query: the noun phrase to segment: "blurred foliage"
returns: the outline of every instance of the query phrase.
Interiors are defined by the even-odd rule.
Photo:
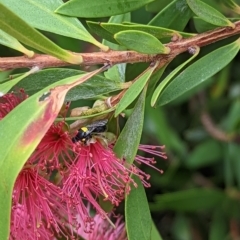
[[[146,189],[153,218],[164,240],[182,240],[203,239],[216,240],[239,239],[240,235],[240,208],[239,204],[240,196],[239,188],[240,158],[239,136],[240,132],[240,94],[239,71],[240,58],[238,54],[233,61],[212,78],[210,83],[194,95],[169,105],[156,109],[150,108],[150,103],[146,104],[145,121],[142,142],[154,144],[165,144],[168,155],[168,160],[158,160],[158,167],[164,170],[163,176],[149,168],[144,170],[151,173],[151,188]],[[179,65],[185,58],[184,53],[169,65],[166,70],[169,73]],[[222,141],[214,135],[214,131],[223,131],[225,136],[232,136],[230,141]],[[220,42],[203,48],[205,53],[224,44],[229,40],[224,40]],[[194,32],[194,22],[190,21],[184,31],[188,32]],[[204,111],[211,122],[204,122],[202,118]],[[164,1],[155,1],[153,9],[159,4],[160,9]],[[227,16],[229,12],[223,6],[219,10]],[[212,2],[215,7],[220,8],[214,1],[207,1],[208,5]],[[136,11],[133,17],[139,18]],[[208,124],[212,125],[210,133]],[[151,12],[150,5],[147,9]]]

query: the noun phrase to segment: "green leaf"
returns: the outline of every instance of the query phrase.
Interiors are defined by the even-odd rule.
[[[225,120],[225,128],[227,131],[231,133],[236,133],[234,134],[238,135],[238,132],[240,120],[240,114],[239,116],[240,110],[240,100],[238,97],[237,99],[233,101],[229,109],[229,112]]]
[[[192,16],[192,12],[188,6],[186,2],[186,0],[174,0],[154,17],[148,24],[149,25],[159,26],[161,27],[173,29],[181,31],[183,30]]]
[[[237,13],[240,14],[240,7],[236,2],[235,4],[234,0],[222,0],[223,3],[232,10]]]
[[[153,67],[149,67],[139,78],[135,79],[135,81],[126,92],[117,105],[117,107],[115,113],[115,117],[118,115],[125,109],[135,100],[142,90],[147,83],[153,72],[157,66],[158,65],[158,61]]]
[[[210,226],[209,237],[208,239],[211,240],[226,240],[228,235],[228,225],[226,217],[222,212],[222,210],[220,206],[219,209],[216,210],[212,218]]]
[[[155,106],[161,106],[166,104],[170,102],[184,94],[197,86],[201,84],[219,71],[223,68],[235,57],[239,50],[240,39],[234,42],[211,52],[194,63],[186,69],[167,85],[167,86],[163,91],[158,100]]]
[[[161,237],[159,232],[157,228],[156,227],[156,226],[152,220],[152,225],[151,238],[149,239],[154,240],[163,240],[162,237]]]
[[[157,100],[161,94],[163,90],[176,74],[187,64],[195,58],[198,54],[200,49],[199,48],[195,48],[195,52],[193,56],[186,61],[180,65],[175,69],[162,81],[161,82],[155,90],[152,96],[151,102],[151,106],[153,106],[155,105]]]
[[[112,34],[103,28],[102,28],[98,22],[87,21],[86,20],[87,24],[92,31],[93,32],[102,38],[107,40],[108,41],[113,43],[118,44],[116,40],[114,39],[113,34]]]
[[[230,144],[222,144],[222,148],[224,153],[223,156],[224,161],[223,168],[224,183],[225,185],[228,189],[234,186],[235,187],[234,171],[232,165],[232,158],[229,153],[229,149],[231,148]]]
[[[125,76],[126,68],[127,64],[125,63],[120,63],[115,65],[109,69],[104,74],[106,78],[114,80],[114,79],[120,82],[125,82]]]
[[[8,239],[10,229],[10,217],[12,193],[13,187],[17,176],[27,160],[57,116],[62,106],[67,91],[73,87],[85,81],[94,75],[102,71],[104,69],[102,68],[92,72],[75,76],[65,79],[53,84],[28,98],[9,113],[0,121],[0,144],[1,148],[0,169],[1,182],[0,183],[0,207],[1,211],[0,226],[0,239]]]
[[[126,50],[126,48],[122,46],[118,45],[118,44],[113,37],[113,34],[111,34],[100,26],[100,23],[97,23],[100,28],[101,28],[103,32],[106,32],[109,37],[110,34],[112,40],[110,41],[105,40],[103,39],[102,43],[108,46],[112,49],[117,50]],[[108,23],[110,24],[121,23],[125,21],[131,21],[131,13],[129,12],[127,13],[110,17]],[[93,22],[92,22],[90,23],[92,23],[97,24]],[[101,36],[100,34],[99,36]]]
[[[219,11],[223,10],[222,9],[222,6],[223,5],[219,4],[218,0],[203,0],[201,1],[207,4],[213,8],[218,10]]]
[[[94,98],[100,95],[123,89],[123,84],[117,81],[111,80],[98,75],[95,75],[86,82],[80,85],[75,87],[68,92],[66,96],[66,101],[75,101],[79,99],[85,99]],[[50,69],[47,69],[28,76],[23,80],[16,85],[19,88],[24,88],[27,93],[31,95],[53,83],[65,78],[77,75],[87,73],[82,71],[78,70],[63,68],[54,68]],[[0,87],[1,90],[1,84]]]
[[[173,239],[180,240],[192,240],[191,227],[191,223],[189,218],[183,214],[179,213],[173,215],[175,215],[175,217],[173,220],[172,227]]]
[[[216,27],[216,26],[210,23],[205,21],[202,19],[198,17],[193,17],[194,26],[196,29],[198,33],[200,33],[215,29]]]
[[[165,65],[159,69],[154,72],[150,78],[148,86],[147,95],[148,96],[149,94],[153,94],[154,91],[156,86],[163,74],[167,66],[167,64]]]
[[[147,25],[135,24],[114,24],[104,23],[100,23],[100,26],[107,30],[109,32],[113,34],[115,34],[122,31],[135,30],[140,31],[151,34],[152,35],[159,39],[168,37],[172,37],[174,34],[178,34],[178,32],[173,30],[164,28],[148,26]]]
[[[175,192],[171,193],[167,193],[159,195],[156,196],[156,202],[151,204],[150,203],[150,208],[152,211],[171,210],[183,212],[196,212],[202,210],[207,210],[212,209],[220,204],[225,198],[225,197],[224,193],[218,190],[214,189],[204,189],[199,188],[197,189],[192,189]]]
[[[153,13],[158,12],[167,6],[172,0],[162,0],[160,1],[155,1],[146,5],[146,11],[153,12]]]
[[[166,54],[170,53],[170,48],[166,47],[155,37],[154,36],[144,32],[135,30],[128,30],[126,31],[122,31],[114,35],[114,37],[120,44],[125,46],[129,49],[134,50],[141,53],[150,54],[157,54],[161,53],[162,54]]]
[[[215,99],[219,99],[220,98],[225,94],[226,88],[228,88],[228,87],[231,77],[233,62],[232,62],[229,64],[218,73],[220,74],[216,74],[215,80],[216,78],[217,80],[218,81],[214,83],[213,88],[211,92],[211,98]]]
[[[39,70],[39,68],[35,67],[37,68],[32,68],[31,70],[24,74],[14,79],[8,81],[1,84],[0,85],[0,96],[2,96],[7,93],[10,89],[23,79],[29,75]]]
[[[1,68],[0,70],[0,83],[1,83],[5,82],[7,77],[9,76],[10,73],[11,75],[11,70],[5,71],[1,71]]]
[[[30,59],[34,54],[34,52],[27,49],[20,43],[14,38],[8,34],[1,30],[0,31],[0,44],[2,44],[3,45],[11,48],[21,52],[28,56]]]
[[[129,118],[120,134],[116,143],[114,147],[114,151],[119,158],[125,158],[128,163],[132,164],[134,160],[137,153],[142,133],[144,117],[145,102],[146,92],[146,87],[142,92]]]
[[[121,14],[135,10],[155,0],[125,0],[124,2],[117,0],[100,0],[102,1],[96,0],[87,1],[83,0],[72,0],[60,6],[55,12],[66,15],[71,16],[73,16],[85,18],[90,18],[107,17],[109,16]]]
[[[109,213],[113,211],[114,206],[109,200],[105,200],[107,199],[103,196],[101,194],[99,197],[99,204],[102,209],[106,212]]]
[[[225,215],[225,219],[228,220],[228,225],[229,223],[229,219],[235,219],[237,221],[238,218],[239,220],[240,212],[239,206],[238,193],[238,188],[237,190],[235,186],[232,188],[228,188],[226,192],[227,192],[228,196],[228,197],[224,203],[224,208],[221,208],[221,210],[224,210],[223,214]],[[228,231],[230,230],[228,229],[227,229]]]
[[[229,143],[228,146],[228,159],[230,163],[230,166],[232,174],[237,183],[237,187],[240,188],[240,177],[239,173],[240,169],[240,160],[239,162],[240,150],[238,144],[234,143]]]
[[[196,29],[198,33],[200,33],[215,29],[216,27],[216,26],[210,23],[209,23],[198,17],[193,17],[194,26]],[[240,18],[229,18],[227,19],[233,23],[240,20]]]
[[[207,4],[199,0],[186,0],[188,4],[191,9],[197,16],[201,18],[205,21],[217,26],[229,26],[233,28],[236,26],[223,15],[219,12]]]
[[[67,62],[78,64],[82,62],[82,57],[74,55],[67,51],[59,47],[40,33],[30,26],[24,21],[16,15],[1,3],[0,4],[1,13],[0,16],[0,28],[4,31],[10,35],[14,37],[23,43],[36,49],[43,52],[54,56]]]
[[[188,91],[183,94],[173,101],[172,102],[173,105],[178,105],[183,103],[189,101],[189,99],[198,93],[207,89],[207,87],[211,87],[212,84],[213,86],[214,80],[213,78],[208,78],[200,84],[192,88]],[[216,77],[215,79],[217,79]]]
[[[175,30],[159,27],[151,26],[140,24],[123,24],[105,23],[100,23],[100,26],[107,30],[109,32],[113,34],[119,33],[119,32],[123,31],[134,30],[144,32],[150,34],[159,39],[176,36],[181,37],[181,36],[186,37],[191,37],[197,34],[195,34],[180,32],[179,32]]]
[[[194,169],[202,167],[205,167],[217,162],[217,161],[221,160],[223,153],[221,150],[221,146],[219,145],[217,141],[213,140],[207,140],[209,141],[205,141],[197,146],[191,153],[187,160],[186,159],[185,163],[188,168]]]
[[[126,75],[126,79],[127,81],[131,81],[137,77],[142,73],[149,67],[149,63],[143,62],[139,62],[141,63],[127,64]]]
[[[131,191],[129,195],[126,195],[125,202],[125,214],[126,228],[128,239],[129,240],[135,240],[139,239],[144,240],[150,240],[151,238],[152,223],[151,216],[149,209],[148,202],[144,188],[141,182],[138,177],[134,176],[133,177],[134,181],[136,182],[138,186],[137,188],[133,187],[131,187]]]
[[[3,4],[33,27],[42,30],[73,38],[89,42],[99,47],[105,51],[108,49],[94,38],[92,36],[85,28],[82,24],[78,19],[72,17],[68,17],[64,16],[54,13],[54,10],[63,4],[62,0],[28,0],[14,1],[16,0],[0,0]]]
[[[170,151],[174,151],[180,156],[184,158],[186,158],[186,151],[187,153],[186,147],[184,143],[184,141],[182,141],[180,137],[174,129],[170,124],[167,118],[163,108],[159,108],[157,112],[154,108],[146,108],[146,119],[145,123],[147,127],[150,136],[154,135],[158,141],[159,143],[163,143],[167,146],[167,150]]]
[[[128,12],[123,14],[112,16],[110,17],[108,23],[118,23],[127,22],[131,22],[131,14],[132,13]]]

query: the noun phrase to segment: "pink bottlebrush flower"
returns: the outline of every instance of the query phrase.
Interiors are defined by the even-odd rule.
[[[0,98],[0,120],[4,117],[19,104],[27,98],[28,96],[23,89],[20,89],[18,93],[8,93],[1,97]]]
[[[45,228],[41,226],[37,228],[37,232],[34,232],[34,226],[32,225],[31,218],[28,214],[26,214],[27,211],[26,206],[19,204],[15,204],[17,205],[12,206],[11,217],[11,230],[9,239],[12,240],[39,240],[52,239],[52,234]],[[28,225],[25,224],[27,223]]]
[[[95,227],[93,231],[90,233],[86,233],[80,229],[77,234],[86,240],[127,240],[127,236],[125,228],[125,224],[122,221],[122,217],[116,217],[115,228],[105,219],[104,219],[99,215],[98,214],[94,216]],[[77,219],[80,220],[81,223],[81,219]]]
[[[65,122],[61,121],[63,122],[53,123],[39,144],[30,158],[29,162],[36,163],[41,169],[56,170],[62,171],[62,168],[71,163],[73,156],[71,151],[74,147],[74,144],[71,139],[69,135],[68,131],[65,130],[66,126]]]
[[[125,193],[129,193],[131,188],[128,184],[133,183],[134,187],[138,187],[130,176],[133,174],[138,175],[146,187],[150,186],[147,181],[151,177],[134,165],[127,164],[124,160],[121,160],[115,156],[111,146],[103,146],[101,142],[96,139],[96,142],[85,145],[77,142],[74,149],[76,157],[69,169],[67,170],[68,174],[63,179],[63,191],[68,197],[70,203],[78,208],[78,202],[83,210],[84,206],[81,200],[84,198],[91,203],[92,206],[96,209],[97,213],[106,218],[106,214],[98,203],[98,199],[100,196],[104,196],[105,200],[109,200],[113,205],[118,206],[120,202],[124,199]],[[161,150],[165,147],[153,147],[146,145],[141,145],[139,149],[143,151],[148,152],[161,157],[166,158],[165,154]],[[139,163],[144,163],[150,166],[155,163],[154,159],[140,156],[136,156],[136,161]],[[84,211],[84,216],[81,216],[82,219],[86,218],[88,220],[86,213],[87,213],[86,207]]]
[[[103,214],[104,213],[98,203],[96,197],[103,196],[117,206],[123,200],[125,191],[126,184],[133,182],[130,177],[131,171],[124,166],[124,162],[118,159],[113,152],[112,149],[104,147],[99,141],[97,141],[88,145],[76,144],[75,150],[76,156],[75,163],[68,169],[69,175],[64,178],[63,183],[63,191],[69,195],[73,199],[76,197],[84,197],[94,206],[98,213]]]
[[[26,165],[23,170],[19,174],[14,187],[12,201],[11,226],[11,233],[10,235],[12,239],[21,240],[38,240],[43,239],[48,240],[52,240],[54,235],[66,236],[66,232],[68,231],[65,226],[65,220],[72,225],[76,223],[68,222],[69,219],[74,219],[69,217],[72,213],[66,208],[66,204],[62,201],[62,190],[58,187],[49,181],[38,172],[34,166]]]

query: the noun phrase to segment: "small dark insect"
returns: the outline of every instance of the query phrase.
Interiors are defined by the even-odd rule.
[[[105,132],[107,128],[106,125],[108,121],[109,120],[99,120],[101,121],[97,121],[91,124],[86,126],[79,129],[78,132],[75,137],[72,138],[73,143],[75,143],[79,141],[85,144],[87,144],[90,139],[95,135],[99,135],[97,134],[100,133]]]

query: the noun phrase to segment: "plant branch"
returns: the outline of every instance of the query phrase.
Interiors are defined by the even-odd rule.
[[[83,58],[83,63],[80,65],[88,66],[100,64],[109,64],[126,63],[149,62],[157,60],[161,60],[160,65],[163,66],[171,57],[171,59],[183,52],[187,52],[190,47],[197,46],[202,47],[235,35],[240,34],[240,21],[236,21],[234,29],[229,27],[223,27],[217,28],[213,30],[205,32],[189,38],[179,40],[175,42],[171,42],[165,45],[171,49],[170,54],[164,55],[165,54],[150,55],[138,53],[134,51],[115,51],[111,50],[107,52],[80,53],[76,53],[76,55],[81,55]],[[72,65],[63,61],[52,56],[47,55],[43,54],[35,54],[33,58],[29,58],[25,56],[15,57],[4,57],[0,58],[0,70],[4,70],[20,68],[30,68],[36,66],[41,68],[56,67]]]
[[[205,111],[204,110],[201,114],[200,118],[203,125],[205,129],[213,138],[223,142],[228,142],[232,141],[232,137],[230,136],[225,132],[217,127],[215,123],[213,121],[209,114]]]

